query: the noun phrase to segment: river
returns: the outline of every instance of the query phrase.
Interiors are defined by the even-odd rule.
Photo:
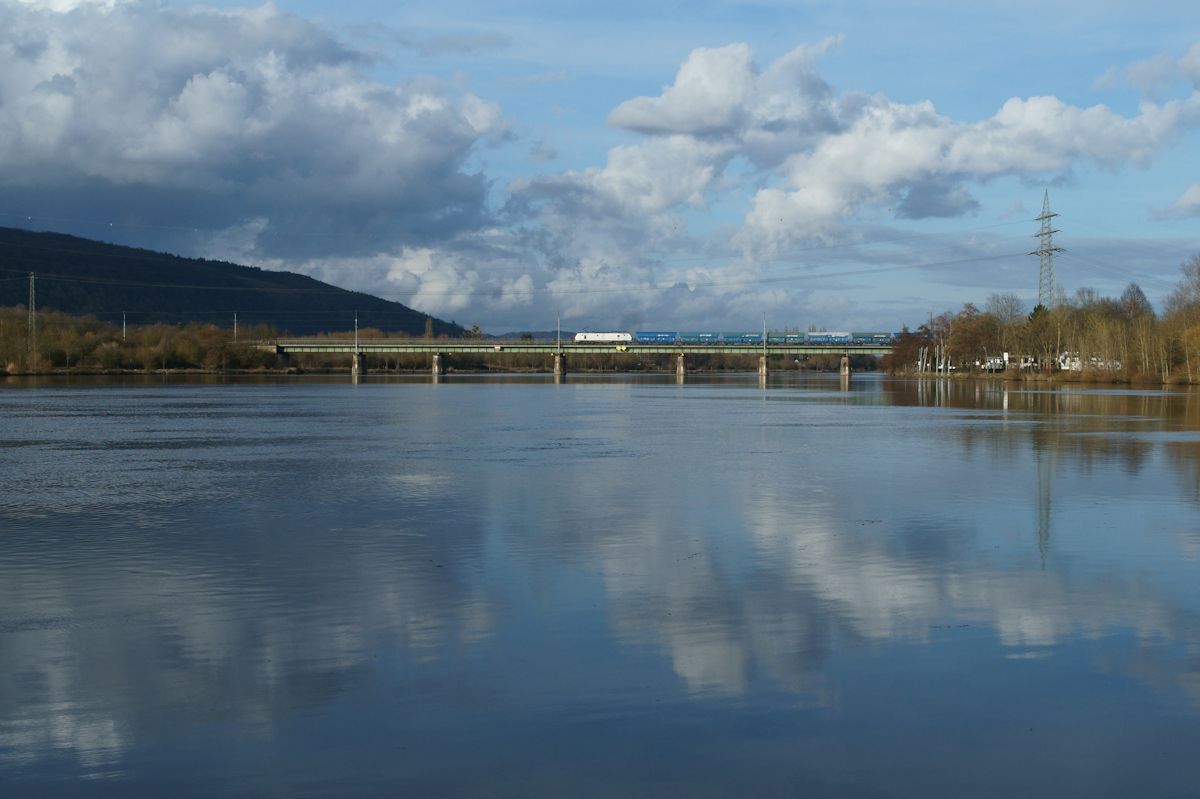
[[[836,377],[783,373],[761,388],[755,376],[572,376],[561,386],[542,376],[427,379],[100,380],[0,382],[0,796],[245,797],[1195,796],[1200,764],[1200,393],[1106,389],[1045,390],[1001,382],[908,380],[856,374],[846,390]]]

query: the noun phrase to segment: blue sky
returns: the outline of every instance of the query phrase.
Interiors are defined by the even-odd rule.
[[[893,329],[1001,291],[1036,299],[1035,221],[1045,188],[1059,214],[1057,278],[1067,296],[1083,285],[1114,295],[1133,279],[1156,301],[1172,288],[1180,261],[1200,251],[1200,19],[1186,3],[812,3],[488,3],[280,2],[270,5],[0,0],[0,44],[11,67],[0,79],[0,222],[306,273],[496,332],[551,327],[558,314],[570,328],[757,328],[765,314],[772,326]]]

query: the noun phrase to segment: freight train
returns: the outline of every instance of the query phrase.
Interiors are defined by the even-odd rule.
[[[677,331],[646,331],[626,332],[616,331],[612,332],[576,332],[574,339],[575,343],[627,344],[631,343],[669,345],[675,344],[746,345],[761,345],[763,341],[763,332]],[[766,334],[767,343],[779,345],[832,345],[867,346],[890,346],[898,334],[885,332],[823,332],[789,333],[770,332]]]

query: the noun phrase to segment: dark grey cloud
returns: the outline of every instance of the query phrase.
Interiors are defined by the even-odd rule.
[[[188,230],[190,239],[253,223],[259,232],[255,252],[263,257],[342,256],[444,240],[484,224],[488,182],[464,166],[475,147],[507,136],[506,125],[496,105],[430,80],[391,87],[365,78],[368,57],[347,47],[323,27],[268,6],[232,11],[120,2],[111,8],[87,4],[64,14],[19,4],[0,6],[0,98],[0,189],[23,205],[11,211],[38,214],[68,208],[86,218],[113,218],[159,231],[159,238],[169,238],[168,226]]]

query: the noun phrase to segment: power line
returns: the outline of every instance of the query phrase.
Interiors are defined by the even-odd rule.
[[[228,286],[216,286],[196,284],[163,283],[95,278],[57,273],[40,272],[39,275],[45,280],[85,284],[125,286],[133,287],[199,290],[215,290],[301,294],[364,293],[359,291],[334,287],[310,289],[282,287]],[[6,269],[0,268],[3,272],[17,272],[22,270]],[[292,273],[280,272],[277,274],[298,274]],[[312,279],[307,276],[299,275],[307,279]]]
[[[101,278],[91,278],[54,273],[40,272],[41,278],[61,281],[155,288],[173,288],[207,290],[222,290],[322,294],[349,292],[354,293],[364,293],[332,286],[314,288],[265,287],[243,286],[218,286],[106,280]],[[132,253],[95,252],[52,247],[0,240],[0,246],[37,250],[64,255],[77,255],[83,257],[106,257],[124,260],[140,260],[161,263],[165,260],[189,262],[194,265],[205,262],[201,259],[190,258],[163,253],[146,252],[146,254]],[[320,282],[310,276],[299,273],[280,270],[259,270],[272,274],[290,275],[315,282]],[[232,266],[242,269],[261,269],[219,261],[206,263]],[[24,270],[0,268],[0,272],[23,272]],[[237,279],[249,279],[246,275]]]
[[[1186,248],[1186,251],[1154,240],[1135,239],[1137,248],[1141,250],[1154,250],[1174,258],[1186,259],[1200,248],[1200,239],[1194,239],[1186,243],[1180,239],[1180,247]],[[1111,228],[1105,228],[1082,219],[1078,220],[1072,219],[1072,225],[1076,224],[1106,235],[1106,236],[1113,239]]]
[[[606,287],[512,290],[507,291],[508,295],[529,296],[544,295],[630,293],[660,291],[676,287],[684,282],[690,288],[746,285],[874,274],[911,269],[930,268],[1011,257],[1008,253],[992,256],[977,256],[954,260],[842,271],[768,277],[746,280],[692,282],[678,281],[669,285]],[[310,288],[215,286],[103,279],[42,272],[42,278],[60,282],[152,288],[270,292],[296,294],[366,293],[332,286],[326,288]],[[495,294],[498,289],[486,289],[475,291],[447,290],[439,293],[418,289],[410,291],[375,292],[370,295],[375,297],[438,296],[476,296]],[[88,256],[99,254],[119,258],[127,257],[117,253],[96,253],[12,242],[0,242],[0,245],[21,247],[65,254]],[[160,261],[165,256],[150,253],[138,259]],[[170,255],[166,258],[190,259]],[[0,271],[18,271],[1,268]],[[842,246],[859,246],[857,243]]]
[[[667,285],[616,286],[584,287],[570,289],[550,288],[504,291],[509,296],[548,296],[656,292],[682,287],[690,289],[763,285],[832,278],[841,278],[919,269],[928,269],[1005,259],[1017,256],[1022,253],[1005,253],[989,256],[975,256],[951,260],[849,270],[833,271],[719,281],[677,281]],[[82,284],[175,289],[273,292],[302,294],[365,293],[332,287],[323,290],[256,287],[209,286],[186,284],[154,283],[68,276],[50,273],[40,273],[44,280]],[[472,291],[450,290],[435,292],[421,289],[397,292],[379,292],[366,295],[379,298],[417,296],[438,296],[473,297],[499,294],[499,289],[489,288]]]
[[[901,235],[848,242],[832,242],[792,248],[781,257],[773,258],[770,263],[783,263],[794,260],[805,253],[830,250],[846,249],[898,243],[931,238],[930,234],[922,232],[912,232]],[[962,235],[1004,227],[1024,224],[1024,220],[1011,220],[1002,222],[961,229],[957,234]],[[649,254],[660,256],[665,262],[672,263],[688,261],[697,261],[712,260],[712,256],[701,255],[685,256],[674,256],[661,251],[649,251]]]
[[[1142,283],[1155,283],[1164,288],[1173,289],[1176,285],[1163,278],[1146,273],[1136,273],[1129,269],[1116,266],[1098,260],[1091,256],[1085,257],[1074,251],[1064,251],[1063,255],[1069,259],[1077,261],[1107,272],[1124,280],[1132,279]]]
[[[718,281],[678,281],[665,285],[617,286],[590,287],[573,289],[549,288],[522,290],[504,290],[510,296],[551,296],[583,294],[610,294],[656,292],[682,287],[690,289],[723,287],[752,286],[819,279],[851,277],[917,269],[937,268],[1017,257],[1025,253],[1015,252],[984,256],[975,256],[951,260],[849,270],[805,273],[780,276]],[[432,292],[418,289],[414,291],[398,292],[380,292],[377,297],[421,295],[426,296],[475,296],[499,293],[498,290],[462,291],[449,290],[441,292]]]
[[[210,226],[198,224],[187,225],[124,221],[99,218],[64,216],[50,216],[10,211],[0,211],[0,216],[22,221],[93,225],[101,226],[111,230],[157,230],[193,233],[221,231]],[[818,250],[846,248],[903,241],[925,237],[926,233],[915,232],[889,238],[852,242],[820,244],[798,249],[802,252]],[[344,237],[344,233],[318,233],[311,230],[287,230],[288,239],[332,240]],[[962,234],[1019,224],[1021,220],[1009,220],[990,224],[961,229]],[[675,260],[704,258],[704,256],[686,256]],[[59,235],[78,237],[73,234],[59,232]]]
[[[185,261],[199,261],[205,259],[153,251],[137,252],[140,248],[123,245],[107,245],[134,250],[130,253],[98,252],[68,249],[16,242],[0,241],[0,245],[37,249],[65,254],[159,261],[165,257]],[[846,242],[832,242],[796,248],[790,252],[802,254],[810,252],[856,248],[896,243],[925,238],[929,235],[918,231],[889,237]],[[699,255],[681,256],[659,251],[651,251],[647,254],[657,256],[667,263],[686,261],[696,261],[713,260],[711,256]],[[964,234],[1021,224],[1019,219],[963,229],[960,233]],[[192,230],[196,228],[181,226],[125,225],[135,227],[160,227],[164,229]],[[112,226],[111,222],[62,217],[59,221],[91,222]],[[27,219],[35,218],[20,214],[0,212],[0,216],[10,216]],[[792,259],[788,256],[772,259],[769,263],[782,263]],[[57,233],[56,235],[80,238],[68,233]],[[731,260],[732,256],[719,256]],[[215,263],[230,263],[222,260]],[[236,266],[246,266],[238,264],[230,264]]]

